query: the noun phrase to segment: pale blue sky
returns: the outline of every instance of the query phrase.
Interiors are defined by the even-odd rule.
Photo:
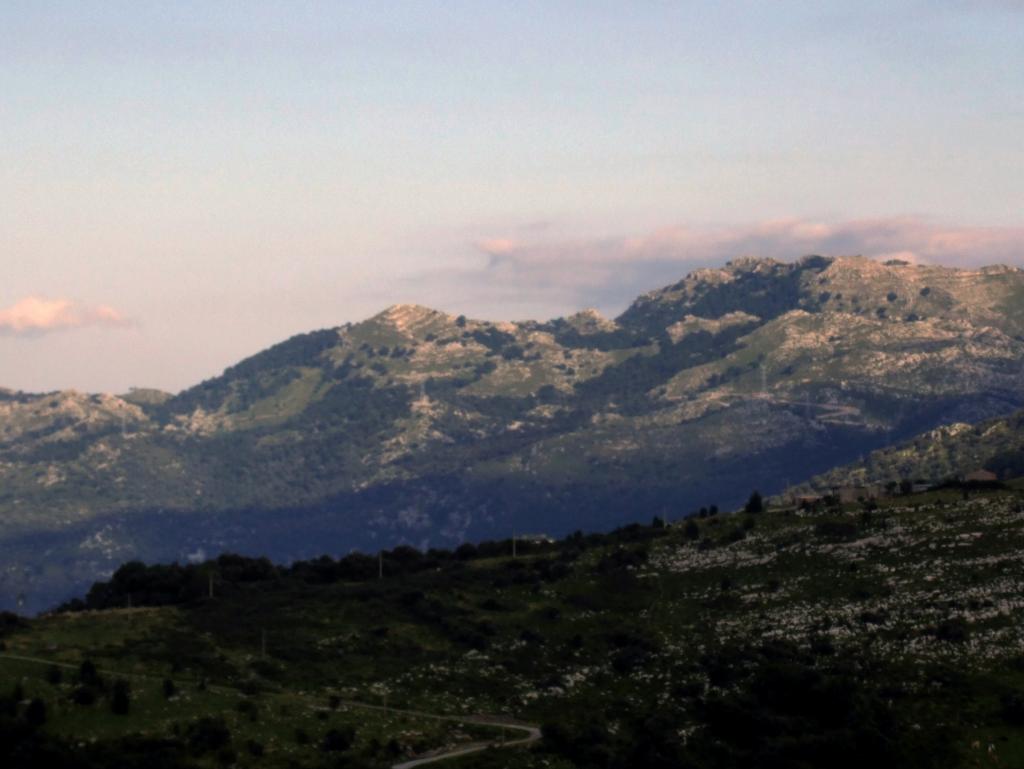
[[[492,318],[557,315],[591,303],[608,312],[620,311],[632,293],[680,275],[696,264],[726,260],[751,231],[766,252],[818,249],[814,238],[763,238],[765,221],[812,222],[862,234],[849,247],[873,248],[863,223],[899,220],[907,241],[889,238],[886,249],[921,252],[931,229],[967,233],[965,252],[929,251],[927,258],[970,263],[1018,258],[1024,200],[1024,2],[751,3],[587,2],[432,3],[6,2],[0,3],[0,371],[0,387],[120,390],[135,384],[180,389],[289,334],[361,318],[392,302],[413,301]],[[29,296],[73,302],[61,321],[15,330],[10,311]],[[629,246],[681,228],[712,235],[679,237],[652,259]],[[528,257],[530,268],[495,273],[494,254]],[[107,323],[99,305],[113,307],[128,324]]]

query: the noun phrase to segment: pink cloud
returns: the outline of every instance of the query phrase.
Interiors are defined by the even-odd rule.
[[[477,241],[477,247],[492,258],[497,266],[513,263],[521,267],[544,265],[549,268],[566,263],[595,265],[670,261],[684,264],[722,261],[748,255],[791,260],[810,253],[829,255],[861,255],[876,258],[903,258],[915,262],[965,266],[999,263],[1019,264],[1024,262],[1024,228],[950,227],[911,218],[888,218],[831,223],[811,220],[791,219],[717,228],[669,227],[637,236],[615,239],[524,242],[506,238],[490,238]]]
[[[474,240],[473,247],[488,259],[479,269],[441,272],[416,278],[417,290],[442,306],[457,305],[470,312],[492,313],[498,308],[507,308],[506,315],[557,314],[592,305],[613,313],[622,309],[638,294],[676,281],[695,268],[720,265],[740,256],[758,256],[790,261],[811,253],[829,256],[855,255],[968,268],[997,263],[1024,266],[1024,228],[955,226],[910,216],[840,221],[794,218],[718,227],[672,226],[630,236],[594,238],[551,237],[552,227],[537,231],[520,227]]]
[[[89,306],[81,306],[67,299],[48,299],[36,296],[29,296],[0,311],[0,334],[10,334],[22,336],[31,336],[88,326],[101,326],[116,327],[125,326],[130,323],[119,311],[107,305]]]

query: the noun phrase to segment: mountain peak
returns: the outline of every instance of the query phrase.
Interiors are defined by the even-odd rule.
[[[394,304],[375,316],[372,320],[389,325],[396,330],[405,334],[415,335],[422,329],[439,321],[452,322],[453,318],[445,313],[417,304]]]
[[[726,268],[739,272],[758,272],[772,269],[787,263],[771,257],[761,257],[750,255],[745,255],[731,260],[726,263]]]
[[[597,310],[593,308],[587,308],[567,317],[566,322],[582,334],[612,331],[618,328],[617,324],[604,316]]]

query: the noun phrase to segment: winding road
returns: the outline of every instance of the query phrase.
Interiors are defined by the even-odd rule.
[[[370,710],[404,716],[439,721],[470,724],[517,732],[524,736],[509,740],[480,741],[461,745],[447,751],[434,752],[393,765],[391,769],[409,769],[483,751],[492,748],[524,747],[539,742],[542,738],[541,727],[495,716],[475,715],[463,716],[429,713],[422,711],[390,707],[351,700],[342,700],[341,705],[352,708]],[[0,659],[56,666],[65,669],[78,669],[77,665],[28,656],[0,653]],[[101,674],[152,680],[157,680],[152,676],[137,673],[128,674],[107,670],[99,670]],[[210,690],[237,691],[226,687],[210,686]]]
[[[491,748],[523,747],[539,742],[543,736],[540,727],[500,717],[479,715],[463,716],[436,714],[415,710],[396,708],[343,699],[341,704],[345,706],[431,720],[471,724],[499,729],[515,731],[525,735],[512,740],[488,741],[474,742],[459,746],[448,751],[430,753],[417,758],[393,765],[391,769],[410,769],[482,751]]]

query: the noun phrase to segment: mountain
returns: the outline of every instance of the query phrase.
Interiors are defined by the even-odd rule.
[[[807,489],[825,490],[841,486],[860,485],[884,485],[908,481],[938,484],[946,480],[965,477],[978,470],[986,470],[1000,479],[1024,477],[1024,410],[1006,417],[986,420],[976,424],[956,423],[945,425],[923,433],[908,441],[872,452],[860,461],[834,469],[810,480],[806,485]]]
[[[1024,541],[1024,490],[986,489],[965,501],[956,489],[884,500],[870,513],[857,504],[833,505],[812,515],[788,508],[747,515],[704,515],[677,525],[632,525],[606,534],[576,535],[557,541],[484,542],[422,553],[403,546],[374,556],[323,557],[286,566],[230,555],[188,566],[126,564],[65,610],[29,620],[0,614],[0,762],[5,768],[154,766],[169,769],[218,766],[396,768],[436,751],[467,749],[475,741],[502,741],[502,723],[535,724],[543,736],[527,750],[506,745],[460,758],[454,765],[479,769],[736,769],[740,767],[887,767],[943,769],[1024,765],[1024,577],[1018,565]]]
[[[419,306],[396,306],[360,323],[299,335],[246,359],[217,377],[175,395],[139,390],[123,396],[0,392],[0,602],[41,608],[131,558],[183,560],[230,549],[284,560],[408,542],[423,547],[525,531],[555,534],[605,528],[657,514],[674,517],[711,502],[733,507],[755,486],[768,494],[927,429],[1002,415],[1024,406],[1024,272],[1002,266],[972,270],[812,256],[791,263],[751,258],[692,273],[678,283],[642,296],[614,321],[589,311],[547,322],[496,323],[457,317]]]

